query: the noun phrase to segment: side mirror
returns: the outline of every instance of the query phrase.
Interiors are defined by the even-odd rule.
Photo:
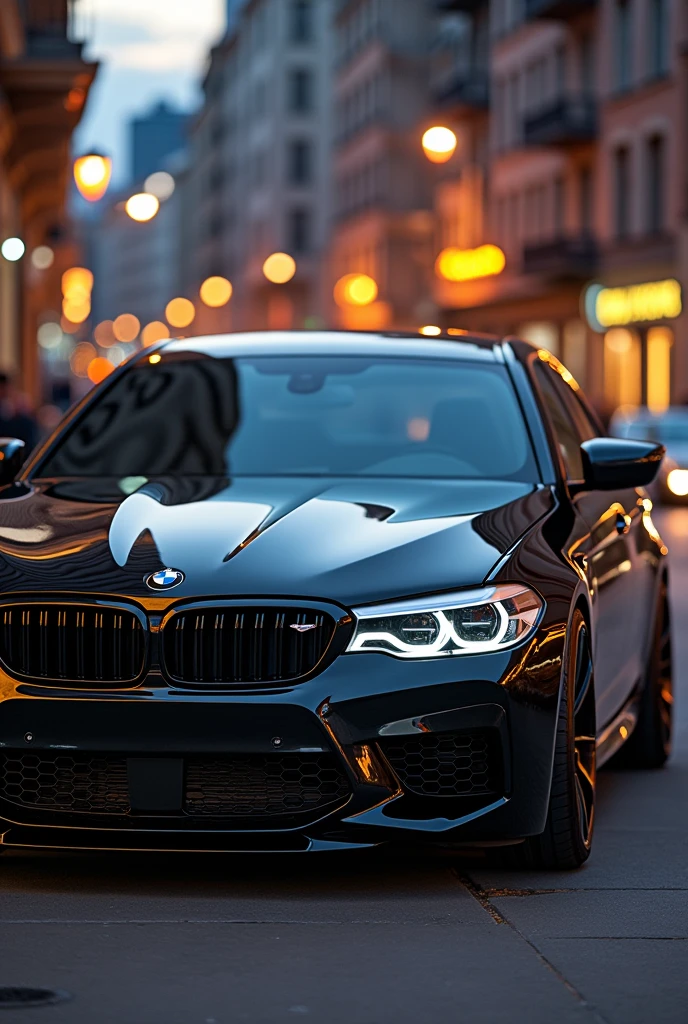
[[[26,453],[25,441],[15,438],[0,437],[0,486],[4,486],[13,482],[20,470],[25,459]]]
[[[647,486],[655,479],[665,452],[664,446],[648,441],[598,437],[584,442],[581,446],[585,483],[587,488],[597,490],[613,490]]]

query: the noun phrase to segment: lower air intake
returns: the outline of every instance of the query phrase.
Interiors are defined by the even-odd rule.
[[[399,737],[381,742],[380,747],[406,792],[422,796],[478,796],[496,794],[502,787],[501,751],[496,730],[485,730],[456,733],[426,733],[419,735]]]

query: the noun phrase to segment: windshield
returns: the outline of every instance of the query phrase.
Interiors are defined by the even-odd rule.
[[[56,449],[35,475],[48,478],[95,476],[146,479],[159,476],[386,476],[420,478],[484,478],[534,481],[538,479],[524,421],[506,370],[500,366],[441,360],[303,356],[218,359],[192,353],[168,353],[156,364],[143,359],[115,380],[64,434]]]

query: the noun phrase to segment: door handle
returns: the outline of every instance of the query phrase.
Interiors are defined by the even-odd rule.
[[[624,535],[629,533],[631,526],[631,516],[625,513],[617,512],[615,520],[615,525],[618,535]]]

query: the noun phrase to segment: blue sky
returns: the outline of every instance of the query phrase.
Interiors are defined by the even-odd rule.
[[[90,96],[84,118],[75,138],[76,152],[97,148],[114,156],[113,174],[115,182],[122,182],[128,175],[127,121],[134,115],[144,112],[163,98],[188,110],[193,109],[199,101],[198,82],[204,71],[207,52],[220,36],[224,26],[224,0],[81,0],[81,31],[87,40],[86,57],[101,61],[102,65]]]

